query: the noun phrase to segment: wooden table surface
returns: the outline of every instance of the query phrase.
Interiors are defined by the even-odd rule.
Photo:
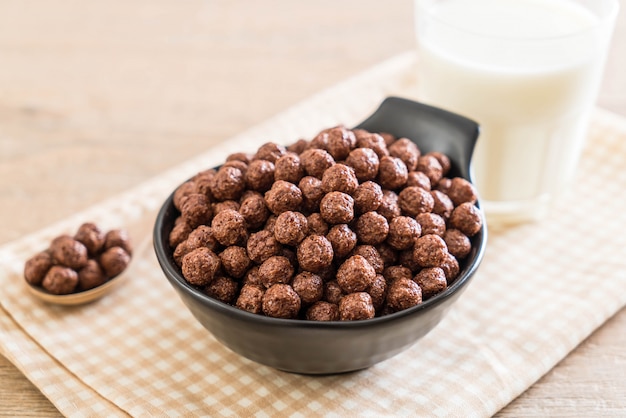
[[[0,0],[0,233],[0,244],[19,238],[129,188],[262,121],[314,93],[401,52],[414,48],[412,1],[324,0],[304,3],[285,0],[240,1],[214,0],[138,0],[131,2],[120,0]],[[499,413],[503,417],[548,416],[577,417],[626,416],[626,310],[622,310],[533,386]],[[59,411],[7,360],[0,355],[0,416],[59,416]],[[598,105],[626,117],[626,6],[622,4]]]

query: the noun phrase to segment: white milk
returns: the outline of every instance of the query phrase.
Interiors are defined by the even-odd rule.
[[[543,208],[538,204],[562,189],[573,176],[585,135],[587,120],[598,90],[607,41],[602,42],[605,30],[598,30],[599,18],[583,7],[568,0],[443,0],[428,6],[430,15],[426,20],[418,15],[419,73],[420,100],[470,117],[481,125],[481,132],[474,156],[473,167],[476,183],[488,216],[505,221],[536,217]]]

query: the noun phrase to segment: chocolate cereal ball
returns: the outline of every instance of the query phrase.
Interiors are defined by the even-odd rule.
[[[265,160],[274,163],[282,156],[286,153],[286,148],[283,146],[272,142],[268,142],[259,147],[256,153],[253,158],[256,160]]]
[[[89,255],[93,256],[100,252],[105,242],[105,235],[101,229],[94,223],[90,222],[82,224],[78,229],[74,237],[78,241],[82,243],[87,249]]]
[[[309,143],[305,150],[312,149],[321,149],[327,151],[328,141],[328,137],[327,132],[332,128],[328,128],[323,130],[316,135]]]
[[[398,258],[398,254],[397,250],[390,246],[387,242],[383,242],[383,243],[376,245],[375,248],[380,255],[381,259],[382,259],[385,266],[396,265]]]
[[[376,311],[380,311],[384,304],[386,298],[387,288],[387,284],[386,280],[384,276],[378,273],[367,290],[367,293],[371,296],[373,305]]]
[[[249,229],[257,229],[263,227],[263,226],[269,217],[270,212],[265,203],[264,197],[259,192],[251,192],[244,197],[239,208],[239,212],[244,218]]]
[[[339,312],[340,320],[345,321],[370,319],[375,316],[375,308],[374,308],[371,296],[365,292],[356,292],[344,296],[339,303]]]
[[[260,159],[262,160],[255,160],[250,163],[244,177],[247,188],[258,192],[263,193],[270,189],[274,181],[275,165],[269,161]]]
[[[288,258],[281,256],[272,256],[262,263],[259,267],[258,274],[263,285],[267,288],[277,283],[289,283],[294,275],[294,269]]]
[[[336,161],[343,160],[347,157],[350,152],[356,145],[356,138],[353,132],[342,126],[339,126],[324,132],[327,137],[326,142],[326,149]]]
[[[248,163],[238,160],[227,160],[220,168],[229,167],[238,168],[241,172],[244,176],[246,172],[248,167]]]
[[[473,236],[480,231],[482,224],[482,218],[479,210],[473,203],[465,202],[456,207],[451,214],[449,221],[450,227],[455,228],[459,230],[469,237]]]
[[[358,181],[353,169],[346,165],[338,163],[328,168],[324,173],[322,177],[322,190],[326,193],[337,191],[352,195],[358,187]]]
[[[359,255],[365,258],[368,262],[374,269],[377,274],[382,274],[385,267],[384,261],[382,257],[378,251],[374,246],[370,245],[357,245],[353,251],[351,255]]]
[[[345,164],[353,168],[356,176],[359,181],[364,181],[373,180],[377,177],[380,163],[378,156],[374,150],[367,148],[357,148],[352,150],[345,161]]]
[[[440,181],[433,185],[433,189],[436,190],[440,191],[447,194],[449,191],[451,184],[451,179],[449,178],[443,177]]]
[[[426,154],[432,156],[437,159],[440,164],[442,168],[442,173],[444,176],[448,173],[451,168],[451,162],[448,156],[440,152],[434,151],[430,152]]]
[[[364,244],[376,245],[384,242],[387,238],[389,230],[389,225],[386,218],[374,211],[372,211],[364,214],[357,219],[355,227],[357,236],[360,242]]]
[[[329,266],[324,268],[318,272],[316,274],[320,276],[324,282],[326,282],[331,281],[336,279],[336,267],[332,262]]]
[[[297,249],[297,257],[299,265],[302,269],[315,273],[319,272],[332,264],[334,254],[330,241],[322,235],[310,235],[301,242]]]
[[[445,233],[446,229],[446,223],[444,219],[440,216],[436,214],[432,213],[422,213],[415,217],[416,221],[420,224],[423,235],[433,234],[441,236]]]
[[[174,248],[186,239],[193,229],[187,224],[181,216],[178,216],[175,221],[174,226],[169,235],[169,239],[168,241],[171,248]]]
[[[413,279],[421,288],[423,300],[426,300],[435,295],[441,292],[447,288],[447,283],[444,271],[440,267],[423,268]]]
[[[376,273],[374,269],[365,258],[359,255],[356,255],[349,258],[341,264],[337,271],[337,282],[344,293],[362,292],[366,290],[370,287],[376,276]]]
[[[99,262],[107,277],[112,278],[124,271],[130,262],[131,257],[125,250],[120,247],[111,247],[102,253],[99,258]]]
[[[366,181],[358,186],[353,195],[355,211],[358,213],[364,213],[377,210],[383,200],[383,192],[380,185],[372,181]]]
[[[214,238],[220,243],[225,246],[236,245],[240,245],[244,243],[247,237],[247,226],[244,217],[238,212],[234,210],[228,209],[217,214],[213,219],[211,226]]]
[[[205,247],[201,247],[194,250],[183,257],[182,264],[182,273],[184,277],[191,285],[198,286],[205,286],[214,280],[221,266],[220,258],[212,251]]]
[[[337,306],[343,296],[343,292],[336,280],[331,280],[324,283],[324,291],[323,300],[324,300],[330,303],[337,304]]]
[[[402,210],[403,214],[414,217],[421,213],[431,212],[434,206],[434,200],[430,192],[419,187],[407,187],[400,192],[398,196],[398,204]]]
[[[270,211],[277,215],[286,211],[295,211],[299,209],[302,203],[302,192],[296,185],[282,180],[277,180],[272,186],[270,190],[265,193],[265,202]]]
[[[277,241],[283,244],[288,245],[295,246],[303,240],[308,234],[308,222],[306,217],[300,212],[288,211],[282,213],[277,217],[275,226],[274,227],[274,235]]]
[[[263,286],[256,284],[244,284],[241,289],[236,301],[235,306],[240,309],[251,313],[258,314],[262,312],[262,301],[265,290]]]
[[[460,267],[458,261],[454,256],[447,252],[444,262],[439,267],[444,271],[446,278],[448,284],[450,284],[455,280],[458,275],[460,271]]]
[[[223,270],[230,276],[238,279],[243,277],[248,270],[252,263],[245,248],[238,246],[229,246],[222,251],[219,256]]]
[[[322,181],[316,177],[310,176],[304,176],[298,184],[303,196],[303,201],[302,208],[310,212],[314,212],[319,210],[319,205],[324,195],[322,188]]]
[[[258,285],[262,286],[262,282],[259,275],[258,274],[259,266],[254,266],[252,267],[246,272],[242,281],[243,284],[249,284]],[[263,289],[265,289],[264,286]]]
[[[379,134],[384,140],[387,147],[391,146],[397,139],[393,134],[386,132],[380,132]]]
[[[205,286],[203,290],[205,294],[224,303],[228,304],[232,303],[235,299],[237,295],[238,287],[238,283],[231,278],[223,276],[218,276],[206,286]]]
[[[249,154],[242,152],[236,152],[238,153],[233,153],[229,155],[226,159],[227,162],[235,161],[239,161],[243,162],[247,165],[248,164],[252,161],[253,156]]]
[[[389,223],[389,233],[387,239],[387,243],[396,250],[403,250],[412,248],[416,240],[422,233],[421,225],[413,218],[406,216],[398,216]]]
[[[37,286],[41,284],[46,274],[53,264],[53,259],[49,252],[45,251],[36,254],[26,261],[24,269],[24,277],[29,284]]]
[[[449,219],[450,216],[454,208],[454,205],[450,198],[444,193],[438,190],[432,190],[430,193],[433,198],[434,204],[432,212],[439,215],[445,220]]]
[[[246,186],[243,172],[238,168],[230,166],[222,166],[217,172],[213,179],[211,186],[211,191],[214,197],[219,201],[230,200],[238,200],[243,192]]]
[[[86,246],[68,235],[61,235],[52,241],[49,249],[53,259],[60,264],[75,270],[82,268],[87,263],[88,257],[88,252]]]
[[[424,235],[417,239],[413,251],[413,259],[420,267],[438,267],[445,261],[448,253],[447,247],[444,240],[440,236],[432,234]]]
[[[182,200],[188,195],[193,193],[197,193],[196,189],[196,185],[195,181],[189,180],[184,183],[177,188],[174,193],[173,198],[173,203],[176,209],[181,210]]]
[[[126,251],[131,256],[133,252],[132,244],[130,238],[125,230],[121,229],[113,229],[108,231],[105,235],[105,240],[104,244],[103,249],[108,249],[114,247],[120,247]]]
[[[417,171],[420,171],[426,174],[430,180],[431,184],[436,184],[443,176],[443,169],[437,158],[432,155],[427,154],[419,157],[416,168]]]
[[[347,224],[339,224],[333,226],[328,233],[326,237],[331,243],[335,257],[342,258],[346,257],[355,247],[357,243],[357,234],[353,231],[350,228]]]
[[[377,155],[380,159],[385,156],[388,156],[389,154],[386,143],[383,137],[377,133],[372,133],[362,130],[352,130],[355,134],[357,141],[356,147],[361,148],[368,148],[373,150]]]
[[[262,299],[262,311],[267,316],[278,318],[293,319],[297,318],[299,312],[301,307],[301,302],[299,296],[290,285],[278,283],[273,285],[268,289],[266,291]]]
[[[380,214],[384,216],[389,222],[395,217],[401,215],[401,209],[398,202],[398,196],[395,192],[388,190],[383,190],[383,197],[381,203],[376,211]]]
[[[206,247],[210,249],[215,252],[219,249],[220,245],[214,235],[211,227],[205,225],[201,225],[191,232],[186,240],[188,245],[191,249],[202,247]]]
[[[404,310],[422,303],[422,292],[420,286],[412,280],[403,278],[399,278],[391,283],[388,290],[386,301],[387,307],[393,312]]]
[[[306,319],[313,321],[335,321],[339,320],[339,309],[337,304],[332,303],[324,301],[317,301],[307,309],[306,314]]]
[[[313,213],[307,217],[307,221],[309,229],[309,235],[325,235],[329,232],[329,227],[322,217],[321,213]]]
[[[275,163],[275,169],[274,176],[275,180],[282,180],[297,184],[301,180],[304,175],[304,169],[301,163],[300,158],[297,154],[289,152],[279,158]]]
[[[211,205],[212,207],[213,214],[214,216],[221,212],[225,210],[232,210],[239,211],[240,209],[240,205],[237,201],[231,200],[224,200],[226,201],[216,202]]]
[[[324,196],[320,204],[320,212],[323,219],[330,224],[336,224],[349,223],[354,217],[354,199],[349,195],[341,192],[333,191]]]
[[[399,252],[398,262],[400,265],[409,269],[413,272],[419,271],[423,267],[417,263],[414,257],[413,249],[406,249],[408,250],[403,250]]]
[[[280,255],[287,258],[294,267],[298,265],[297,262],[297,257],[295,249],[291,247],[285,246],[286,247],[282,247],[281,251],[279,255]]]
[[[312,304],[318,301],[323,297],[324,289],[324,284],[322,278],[315,274],[305,271],[303,271],[294,277],[291,285],[294,290],[299,296],[303,304],[308,305]]]
[[[443,236],[445,242],[448,248],[449,253],[458,259],[462,259],[466,257],[471,250],[471,242],[469,238],[458,229],[451,228],[446,231]]]
[[[56,265],[50,268],[42,281],[42,285],[44,289],[53,294],[59,295],[72,293],[78,285],[78,274],[72,268]]]
[[[90,259],[85,266],[78,271],[78,284],[77,288],[81,291],[88,290],[94,288],[103,284],[107,281],[107,276],[103,270],[98,262],[94,259]]]
[[[268,218],[263,228],[263,229],[268,231],[273,234],[277,218],[277,216],[272,214],[268,217]]]
[[[192,180],[195,186],[193,193],[197,193],[205,195],[210,200],[214,199],[211,190],[212,185],[214,176],[218,171],[214,169],[210,169],[199,172],[195,175]],[[182,203],[183,199],[180,200],[181,206],[178,207],[179,211],[182,207]]]
[[[395,190],[405,185],[408,178],[408,169],[404,162],[400,159],[395,157],[385,156],[380,159],[380,164],[379,168],[378,181],[384,189]]]
[[[475,186],[471,183],[465,179],[460,177],[456,177],[451,179],[450,186],[447,193],[450,199],[451,199],[455,206],[461,205],[463,203],[468,202],[474,204],[477,200],[477,192]]]
[[[309,175],[321,179],[325,170],[335,164],[335,161],[331,155],[326,151],[322,149],[317,149],[309,149],[303,152],[300,156],[301,162],[307,175]]]
[[[203,194],[195,193],[189,195],[182,201],[181,212],[182,217],[191,228],[195,228],[200,225],[205,225],[210,223],[213,216],[211,203],[208,197]]]
[[[400,278],[411,280],[413,276],[411,269],[400,265],[388,266],[384,271],[383,275],[387,282],[389,284],[396,280]]]
[[[247,242],[247,252],[250,259],[254,262],[260,264],[267,260],[269,258],[277,255],[281,252],[282,246],[275,238],[273,232],[266,230],[262,230],[258,232],[251,234]]]
[[[406,186],[409,187],[420,187],[426,190],[431,191],[432,187],[430,180],[426,174],[422,172],[418,171],[410,171],[408,174]]]
[[[287,151],[295,153],[299,155],[300,154],[306,150],[309,144],[310,143],[306,140],[304,139],[300,139],[295,142],[287,146]]]
[[[418,159],[420,157],[421,153],[419,149],[415,143],[410,140],[406,138],[401,138],[392,143],[388,148],[389,154],[394,157],[399,158],[404,162],[408,170],[411,171],[415,170],[417,165]]]
[[[197,248],[202,247],[206,247],[215,252],[219,249],[219,244],[213,234],[211,227],[205,225],[201,225],[190,233],[187,239],[178,245],[175,249],[173,254],[175,262],[180,266],[182,263],[182,258],[187,254]]]

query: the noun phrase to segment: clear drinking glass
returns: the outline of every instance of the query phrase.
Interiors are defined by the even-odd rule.
[[[473,160],[474,176],[488,222],[491,226],[540,219],[546,214],[553,199],[566,190],[574,178],[577,164],[583,147],[590,116],[597,97],[615,19],[619,6],[616,0],[416,0],[416,29],[418,49],[418,88],[421,101],[467,116],[480,124],[481,130]]]

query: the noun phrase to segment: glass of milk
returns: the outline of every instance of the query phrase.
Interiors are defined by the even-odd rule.
[[[597,96],[616,15],[619,6],[616,0],[416,0],[416,26],[418,49],[418,88],[421,101],[467,116],[480,124],[481,131],[472,162],[475,181],[488,222],[492,226],[541,219],[547,212],[552,201],[568,187],[575,177],[577,163],[583,147],[590,114]]]

